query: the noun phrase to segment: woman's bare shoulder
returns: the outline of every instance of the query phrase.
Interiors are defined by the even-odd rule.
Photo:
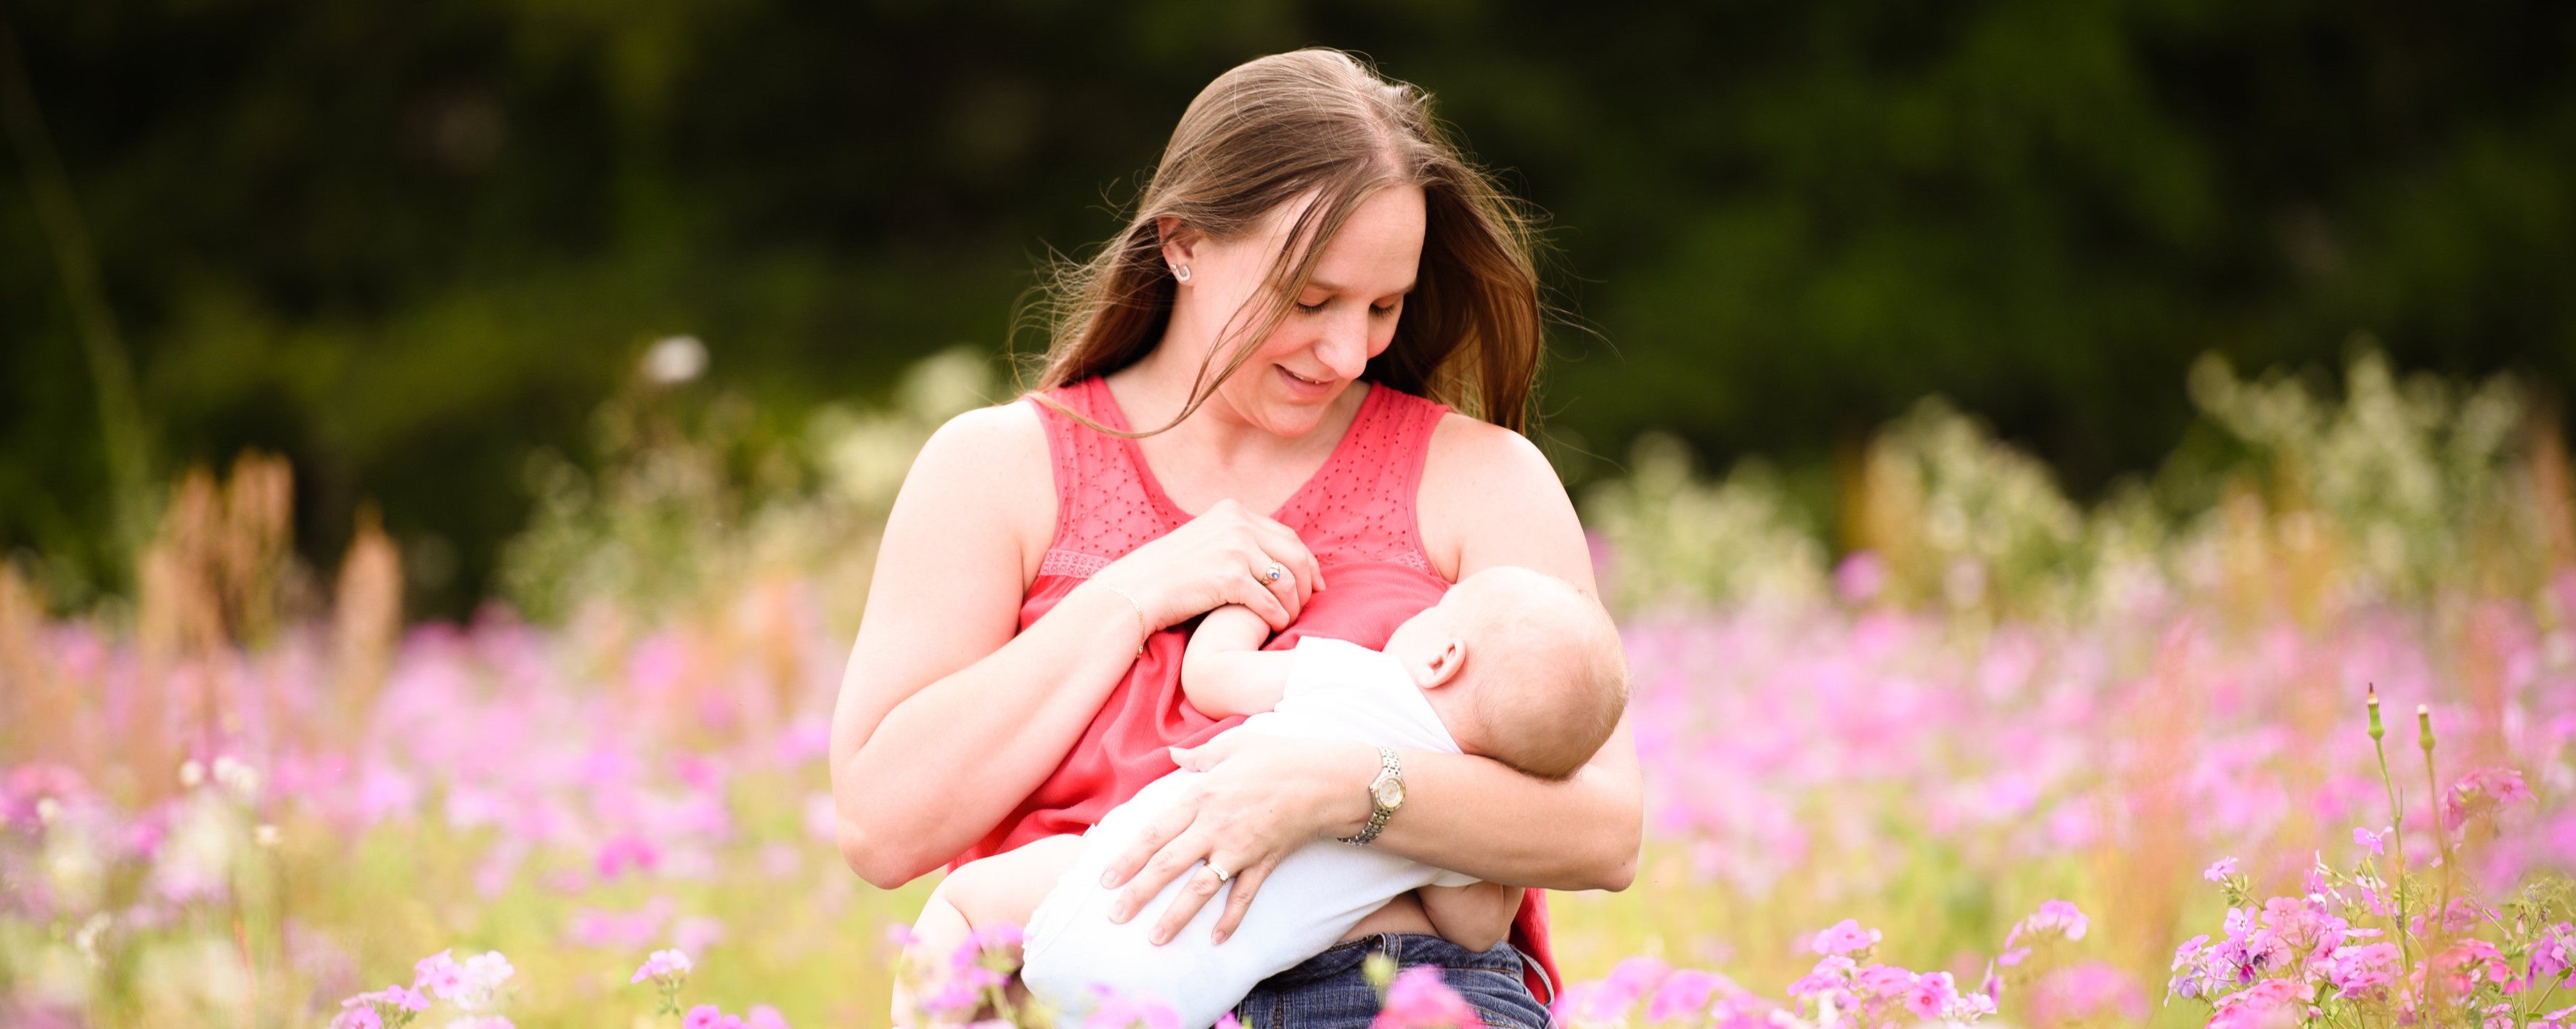
[[[1012,538],[1042,553],[1051,536],[1057,507],[1053,468],[1044,426],[1031,403],[1013,402],[968,411],[952,417],[930,436],[915,459],[898,504],[910,500],[938,509],[934,522],[955,525],[951,517],[999,520]]]
[[[1536,445],[1517,432],[1455,412],[1445,415],[1433,432],[1417,501],[1417,516],[1426,549],[1440,571],[1452,579],[1492,565],[1521,565],[1556,575],[1589,589],[1592,581],[1588,550],[1571,501],[1556,471]]]

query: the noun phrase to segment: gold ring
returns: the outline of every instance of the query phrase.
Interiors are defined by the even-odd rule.
[[[1266,583],[1276,583],[1282,578],[1286,570],[1280,563],[1273,562],[1268,565],[1262,578]]]
[[[1216,865],[1212,860],[1206,863],[1207,869],[1215,874],[1220,884],[1226,883],[1231,880],[1233,874]]]

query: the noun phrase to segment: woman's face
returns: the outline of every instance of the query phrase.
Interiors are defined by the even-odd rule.
[[[1209,403],[1218,413],[1283,436],[1301,436],[1317,428],[1374,357],[1390,344],[1407,295],[1415,286],[1425,231],[1425,202],[1418,186],[1385,188],[1363,202],[1319,256],[1312,278],[1282,322],[1216,392]],[[1291,204],[1269,217],[1265,231],[1234,241],[1199,240],[1166,244],[1166,259],[1192,267],[1191,281],[1181,285],[1168,341],[1190,345],[1193,364],[1221,342],[1240,311],[1248,316],[1276,255],[1280,253],[1300,204]]]

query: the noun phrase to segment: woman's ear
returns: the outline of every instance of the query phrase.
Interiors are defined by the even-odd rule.
[[[1416,660],[1410,670],[1417,686],[1423,689],[1435,689],[1446,685],[1455,680],[1466,659],[1466,643],[1455,636],[1442,639],[1438,646]]]
[[[1166,216],[1156,219],[1156,229],[1161,242],[1162,256],[1167,267],[1186,265],[1191,263],[1195,257],[1195,245],[1203,239],[1202,234],[1184,224],[1178,218]]]

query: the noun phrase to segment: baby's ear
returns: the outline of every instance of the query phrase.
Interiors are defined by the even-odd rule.
[[[1455,680],[1466,659],[1466,645],[1463,640],[1453,636],[1441,640],[1438,646],[1416,660],[1410,669],[1417,686],[1426,690],[1442,687]]]

